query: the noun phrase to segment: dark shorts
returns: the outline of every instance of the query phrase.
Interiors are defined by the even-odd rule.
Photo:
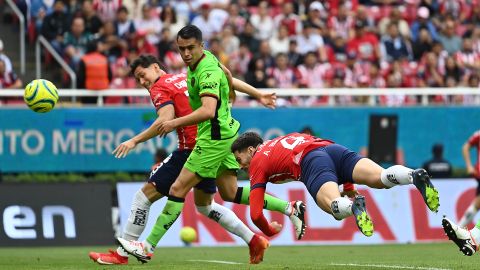
[[[157,191],[166,197],[169,193],[169,190],[172,185],[180,173],[183,167],[191,152],[191,150],[175,150],[161,163],[151,172],[148,182],[153,183],[155,186]],[[215,181],[202,181],[194,187],[207,193],[214,194],[216,191],[216,186]]]
[[[300,180],[304,183],[311,196],[315,199],[320,187],[325,183],[331,181],[338,183],[340,185],[348,182],[353,183],[352,175],[354,167],[359,160],[363,158],[363,157],[343,146],[338,144],[332,144],[325,147],[321,147],[311,151],[301,160],[301,176]]]

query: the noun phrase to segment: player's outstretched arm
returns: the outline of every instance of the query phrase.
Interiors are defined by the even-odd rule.
[[[470,157],[470,145],[468,141],[463,145],[462,150],[463,157],[465,161],[467,172],[468,175],[475,175],[475,170],[472,164]]]
[[[276,100],[277,98],[276,93],[272,92],[262,92],[256,89],[256,88],[245,82],[235,78],[232,79],[233,83],[233,88],[237,91],[247,94],[253,97],[259,101],[263,106],[273,109],[276,107]]]
[[[263,208],[265,192],[265,187],[252,187],[250,194],[250,214],[251,218],[254,223],[264,234],[268,236],[272,236],[276,234],[281,231],[282,225],[274,221],[269,224],[267,220],[263,214]]]
[[[157,128],[158,125],[162,122],[174,119],[175,115],[174,106],[170,104],[160,108],[157,112],[158,117],[150,126],[150,127],[138,134],[132,138],[126,141],[121,143],[112,153],[117,158],[121,158],[126,157],[129,152],[135,148],[138,144],[146,141],[158,135],[159,135]]]

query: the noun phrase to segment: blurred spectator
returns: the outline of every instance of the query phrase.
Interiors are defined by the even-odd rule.
[[[178,18],[175,10],[171,5],[167,5],[165,6],[164,6],[161,13],[160,14],[160,19],[164,28],[169,28],[171,32],[173,37],[176,37],[177,34],[180,30],[182,28],[187,24],[184,18],[180,16]]]
[[[103,44],[96,41],[90,41],[87,46],[87,52],[81,59],[78,66],[77,74],[78,78],[77,85],[78,89],[100,90],[108,89],[109,85],[112,80],[112,72],[110,66],[109,66],[107,57],[100,53],[103,49]],[[86,98],[82,98],[82,103],[96,103],[98,97],[88,97]]]
[[[374,34],[365,31],[365,22],[361,20],[357,20],[355,23],[355,34],[353,38],[347,42],[347,50],[351,51],[355,51],[357,55],[357,59],[368,61],[378,61],[381,55],[380,51],[378,38]]]
[[[146,39],[150,45],[156,46],[160,40],[160,35],[162,28],[162,23],[159,18],[155,16],[155,11],[150,5],[146,4],[142,8],[142,17],[134,19],[136,31],[140,35],[146,35]]]
[[[253,14],[250,18],[250,23],[254,26],[256,30],[255,37],[260,40],[268,39],[272,38],[272,35],[280,28],[274,28],[274,23],[272,18],[269,13],[268,6],[268,1],[261,1],[258,6],[258,10],[256,14]],[[287,29],[287,36],[288,34],[288,27]]]
[[[428,8],[424,6],[423,6],[418,9],[417,14],[417,20],[415,20],[411,26],[411,31],[412,39],[414,42],[418,39],[420,30],[422,29],[426,29],[430,32],[429,33],[433,40],[438,40],[438,36],[436,28],[429,18],[430,16],[430,12]]]
[[[369,80],[369,87],[376,88],[385,88],[386,86],[386,82],[380,71],[380,67],[378,63],[373,63],[370,67],[368,76]]]
[[[381,50],[382,48],[383,59],[389,62],[403,58],[412,59],[412,57],[410,53],[411,49],[409,45],[405,39],[400,35],[398,29],[397,24],[391,23],[388,27],[388,34],[382,37],[382,43]]]
[[[230,69],[234,77],[241,78],[243,78],[248,71],[248,66],[252,58],[252,54],[249,50],[246,44],[240,44],[239,50],[235,52],[231,55],[230,64]]]
[[[5,70],[8,74],[8,72],[12,72],[13,68],[12,69],[12,64],[10,58],[3,52],[4,48],[4,44],[2,40],[0,38],[0,61],[1,59],[4,63],[5,67]]]
[[[288,51],[287,55],[289,64],[291,66],[297,66],[302,63],[303,59],[302,60],[302,55],[297,52],[297,46],[298,48],[297,41],[295,40],[290,40],[289,45]]]
[[[341,5],[336,16],[331,16],[328,21],[328,27],[330,32],[329,34],[332,39],[338,37],[336,36],[341,36],[343,39],[348,40],[353,36],[352,30],[355,22],[354,18],[348,14],[348,10],[345,5]]]
[[[413,49],[414,61],[418,61],[422,58],[425,53],[431,51],[433,46],[433,41],[427,29],[421,29],[419,34],[419,38],[413,43]]]
[[[445,160],[443,156],[443,145],[438,143],[432,146],[432,158],[424,163],[422,167],[426,170],[431,177],[436,178],[447,178],[451,177],[452,171],[452,167],[449,161]]]
[[[114,63],[110,65],[112,72],[112,82],[110,86],[112,88],[122,89],[127,88],[136,88],[136,83],[135,79],[131,75],[130,67],[129,65],[139,56],[137,50],[129,48],[127,54],[123,55],[117,59]],[[118,97],[116,103],[126,103],[121,101],[127,97]]]
[[[409,26],[407,21],[403,19],[400,10],[397,8],[393,8],[391,11],[389,16],[381,19],[378,25],[379,32],[382,36],[386,34],[387,34],[387,30],[388,26],[392,23],[396,24],[399,32],[402,37],[406,39],[410,39],[411,35]]]
[[[127,8],[130,21],[131,20],[135,20],[142,17],[142,10],[144,6],[148,3],[148,0],[131,0],[127,1],[123,1],[123,5]]]
[[[212,7],[209,3],[205,3],[201,4],[200,9],[200,15],[198,15],[192,20],[191,24],[196,26],[202,30],[203,38],[205,40],[209,40],[213,37],[218,33],[220,33],[223,26],[228,17],[228,13],[224,10],[218,9],[212,9]]]
[[[93,8],[96,12],[96,13],[103,22],[110,21],[111,21],[116,18],[115,17],[118,10],[122,5],[122,0],[93,0]]]
[[[162,148],[158,148],[155,153],[154,158],[154,163],[151,168],[151,171],[155,170],[168,156],[168,154],[165,149]]]
[[[122,56],[123,52],[127,50],[128,46],[127,41],[123,39],[116,35],[114,23],[111,21],[107,21],[103,26],[102,34],[100,36],[98,40],[104,44],[104,53],[108,58],[110,63],[113,63],[118,57]]]
[[[153,44],[148,41],[147,37],[147,33],[143,31],[139,32],[137,32],[136,36],[132,42],[131,47],[136,49],[139,53],[140,55],[143,54],[147,54],[158,55],[157,49]]]
[[[237,52],[239,48],[240,42],[238,37],[234,35],[234,32],[231,25],[228,25],[224,26],[222,31],[221,34],[221,45],[224,49],[224,50],[227,55],[231,55]]]
[[[302,34],[297,36],[298,52],[303,55],[311,51],[315,52],[318,54],[321,61],[326,61],[326,53],[324,47],[324,42],[322,36],[318,34],[312,25],[306,24],[303,27]]]
[[[9,71],[6,70],[6,64],[1,58],[0,61],[0,89],[15,89],[22,88],[22,81],[21,81],[13,70]]]
[[[300,76],[299,86],[309,88],[323,88],[326,86],[324,78],[327,70],[331,68],[331,65],[327,63],[321,65],[318,61],[316,52],[308,52],[304,58],[304,63],[298,66],[298,72]]]
[[[245,17],[240,16],[239,11],[238,5],[234,3],[232,3],[228,6],[227,10],[228,12],[228,16],[226,19],[224,24],[231,27],[235,34],[243,32],[246,21]]]
[[[438,59],[433,52],[426,54],[425,62],[418,71],[421,75],[425,82],[427,87],[442,87],[444,83],[442,73],[439,67],[438,63]]]
[[[259,58],[253,58],[250,62],[248,66],[248,70],[246,74],[245,75],[245,82],[246,82],[256,88],[267,88],[267,79],[266,68],[263,59]]]
[[[298,87],[298,75],[293,68],[289,67],[288,62],[288,58],[286,54],[280,53],[275,58],[275,66],[271,67],[272,68],[267,69],[267,73],[272,80],[270,82],[266,81],[268,86],[274,88],[294,88]]]
[[[260,40],[256,38],[255,37],[255,28],[252,23],[251,23],[247,21],[244,32],[239,35],[240,43],[242,43],[246,44],[251,52],[257,52],[260,45]]]
[[[314,27],[315,28],[324,28],[325,26],[325,22],[328,18],[328,13],[325,9],[323,5],[318,1],[315,1],[311,2],[308,8],[307,18],[306,23],[308,23]]]
[[[125,40],[128,42],[132,41],[135,35],[136,30],[135,27],[133,20],[129,19],[128,16],[128,11],[126,7],[122,5],[117,11],[116,20],[114,21],[116,33],[116,35]]]
[[[458,85],[461,81],[462,76],[463,74],[462,70],[459,66],[456,61],[453,57],[449,57],[446,59],[444,77],[445,86],[448,87],[454,87]]]
[[[265,64],[265,68],[269,68],[275,65],[275,60],[271,53],[271,49],[267,40],[264,40],[260,42],[260,44],[259,48],[255,56],[255,57],[262,58]]]
[[[332,39],[334,40],[326,47],[327,58],[329,62],[333,64],[333,63],[342,62],[342,63],[346,62],[347,57],[346,42],[344,38],[339,35]]]
[[[460,37],[456,34],[455,26],[455,22],[451,20],[449,20],[444,24],[444,28],[442,32],[439,36],[439,40],[442,44],[444,49],[451,55],[459,51],[460,51],[462,45],[462,41]]]
[[[41,28],[44,18],[45,20],[46,15],[51,13],[54,3],[53,1],[35,0],[37,1],[30,1],[30,20],[32,20],[34,24],[36,34],[37,33],[41,32]]]
[[[473,72],[477,72],[480,68],[480,52],[477,52],[473,50],[473,46],[471,38],[467,38],[462,41],[464,42],[463,43],[462,50],[458,52],[455,54],[455,58],[460,68],[464,70],[465,71],[467,75]]]
[[[85,27],[85,31],[93,35],[98,33],[102,27],[103,23],[99,16],[97,14],[95,10],[93,5],[92,0],[85,0],[82,5],[82,16],[84,20]]]
[[[71,31],[65,33],[64,38],[65,54],[70,60],[73,67],[76,68],[80,60],[86,52],[87,43],[91,41],[93,37],[90,33],[85,31],[84,19],[81,17],[77,17],[73,19],[71,26]]]
[[[456,18],[460,21],[464,21],[468,15],[467,14],[469,8],[467,6],[466,2],[463,0],[443,0],[438,2],[440,2],[439,8],[439,12],[442,17],[451,16],[454,18]]]
[[[279,53],[286,53],[288,52],[290,40],[288,34],[288,30],[286,26],[285,25],[281,25],[276,35],[272,36],[269,40],[269,45],[271,49],[272,54],[275,55]]]
[[[62,49],[63,37],[64,33],[69,30],[69,18],[65,10],[65,6],[62,0],[56,0],[53,7],[53,12],[45,17],[41,29],[41,33],[51,44],[57,52],[62,53]]]
[[[160,61],[164,62],[164,59],[168,51],[173,50],[174,46],[176,46],[172,34],[171,30],[168,28],[163,28],[161,32],[160,41],[158,44],[158,56],[160,60]]]
[[[282,13],[274,17],[274,23],[275,29],[279,29],[280,25],[286,25],[287,27],[289,36],[294,36],[301,33],[302,31],[302,25],[300,17],[294,13],[294,8],[293,3],[289,2],[287,2],[282,5]]]
[[[226,52],[225,54],[224,48],[221,45],[220,40],[217,38],[212,38],[208,43],[209,47],[207,48],[212,54],[216,56],[220,63],[224,65],[228,68],[229,66],[229,56]]]

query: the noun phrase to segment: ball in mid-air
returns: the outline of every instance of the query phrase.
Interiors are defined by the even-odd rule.
[[[53,109],[56,104],[58,100],[58,92],[56,86],[51,82],[47,80],[41,79],[36,79],[31,82],[25,87],[24,98],[25,103],[27,104],[29,108],[36,112],[44,113],[48,112]]]
[[[183,227],[180,232],[180,238],[184,243],[189,244],[193,242],[197,239],[197,234],[194,228],[187,226],[185,227]]]

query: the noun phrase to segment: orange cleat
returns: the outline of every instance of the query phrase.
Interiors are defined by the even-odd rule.
[[[257,234],[255,234],[251,240],[249,244],[250,260],[250,264],[257,264],[263,261],[264,254],[265,250],[269,247],[269,241],[263,237]]]
[[[128,257],[124,257],[120,255],[115,251],[109,249],[109,253],[103,253],[91,252],[89,253],[89,257],[95,262],[102,265],[124,265],[128,264]]]

